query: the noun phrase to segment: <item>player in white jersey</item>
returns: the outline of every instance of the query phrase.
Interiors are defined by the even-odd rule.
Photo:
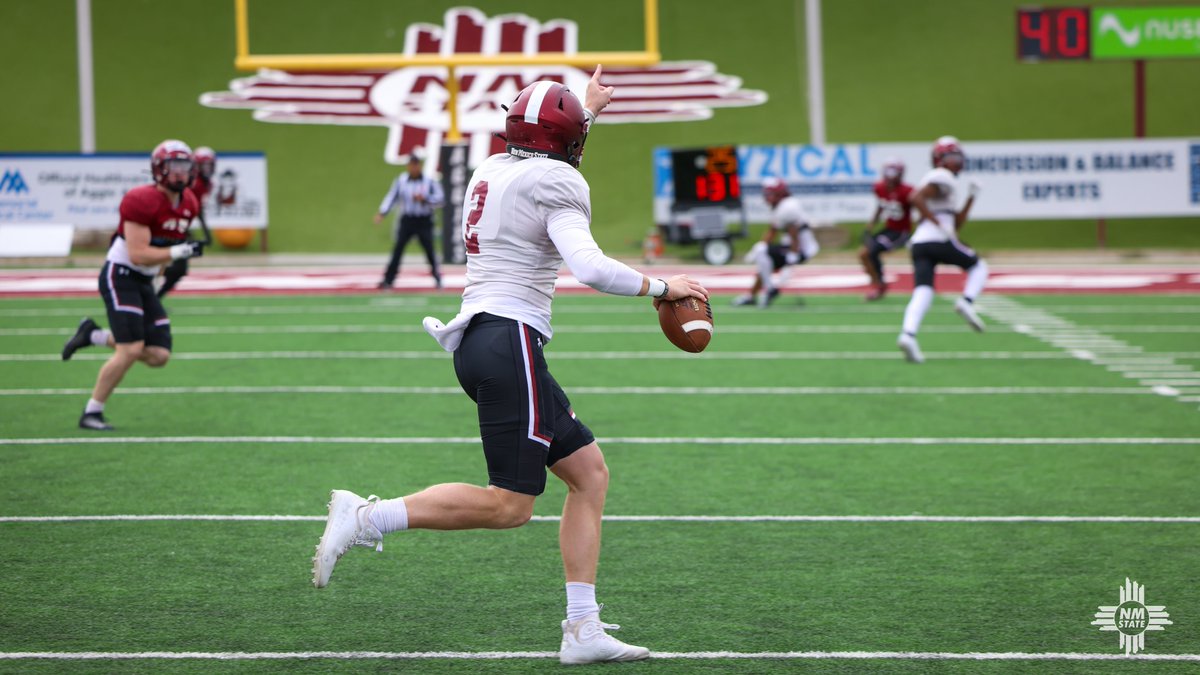
[[[602,515],[608,482],[608,467],[591,431],[576,416],[567,397],[548,370],[542,349],[551,336],[551,305],[558,271],[564,261],[580,281],[602,292],[631,296],[653,296],[656,301],[695,297],[707,300],[707,290],[683,274],[666,281],[650,278],[604,255],[591,236],[589,187],[577,169],[589,125],[610,100],[613,88],[599,85],[600,67],[587,85],[584,105],[562,84],[544,81],[525,87],[506,113],[507,152],[492,156],[477,168],[468,186],[461,227],[467,254],[467,283],[460,312],[448,325],[428,316],[423,324],[445,350],[454,352],[455,372],[463,389],[476,403],[490,483],[487,488],[459,483],[437,485],[402,498],[379,500],[340,490],[333,491],[326,528],[314,559],[314,585],[325,586],[339,557],[354,544],[381,547],[383,534],[413,528],[442,530],[514,528],[530,520],[535,498],[544,491],[547,467],[568,486],[559,534],[566,581],[567,620],[563,621],[560,659],[564,664],[644,659],[649,650],[623,643],[605,632],[618,627],[600,621],[595,595]]]
[[[979,187],[974,181],[967,184],[965,202],[959,206],[964,187],[959,176],[964,164],[964,156],[958,140],[952,136],[943,136],[935,143],[932,156],[933,169],[927,173],[912,194],[912,204],[920,214],[920,220],[910,240],[914,274],[914,291],[905,311],[902,330],[896,342],[909,362],[922,363],[924,358],[916,338],[920,325],[934,298],[935,269],[938,264],[952,264],[968,272],[963,294],[955,303],[955,310],[974,330],[982,332],[985,328],[972,305],[983,289],[988,275],[988,266],[974,251],[960,242],[957,233],[967,219]]]
[[[764,180],[763,189],[764,199],[772,209],[771,221],[761,240],[754,245],[745,260],[754,264],[757,268],[755,280],[750,291],[735,298],[733,305],[748,305],[757,303],[760,308],[765,308],[779,293],[778,285],[772,282],[773,273],[779,272],[782,278],[792,266],[804,263],[818,253],[819,245],[804,214],[799,200],[791,195],[787,185],[781,178],[774,177]]]

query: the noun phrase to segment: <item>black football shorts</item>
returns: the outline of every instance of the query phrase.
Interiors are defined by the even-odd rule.
[[[169,318],[153,288],[152,278],[122,264],[107,261],[102,268],[99,279],[99,291],[105,303],[111,332],[116,343],[129,343],[143,341],[146,346],[157,346],[170,350],[172,346]]]
[[[914,286],[928,285],[933,287],[935,275],[935,269],[938,264],[949,264],[959,267],[964,270],[969,270],[980,261],[975,251],[958,241],[951,240],[944,242],[929,242],[913,244],[911,248],[911,253],[914,271]]]
[[[464,391],[477,403],[480,430],[491,485],[523,494],[539,495],[545,490],[546,468],[596,440],[590,430],[576,418],[566,395],[551,374],[543,356],[543,337],[527,325],[512,319],[482,313],[473,317],[454,356],[455,372]]]

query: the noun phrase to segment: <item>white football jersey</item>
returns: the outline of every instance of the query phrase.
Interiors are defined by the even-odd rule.
[[[467,189],[461,229],[467,249],[466,284],[463,296],[462,314],[486,312],[524,322],[547,338],[551,337],[551,304],[558,272],[564,262],[548,233],[548,224],[555,218],[582,218],[585,223],[591,220],[589,186],[579,171],[562,161],[540,158],[520,158],[502,153],[489,158],[475,170]]]
[[[779,243],[786,246],[790,244],[791,239],[788,229],[792,225],[802,228],[807,227],[809,224],[805,216],[799,199],[794,196],[788,196],[780,200],[772,210],[770,226],[774,229],[780,231],[781,237]]]
[[[943,242],[957,240],[957,229],[955,225],[955,218],[959,207],[961,190],[960,180],[954,173],[943,167],[938,167],[928,172],[913,191],[920,191],[929,184],[937,184],[940,188],[940,195],[927,199],[927,207],[938,218],[936,223],[923,218],[918,224],[910,240],[912,244],[934,242]]]

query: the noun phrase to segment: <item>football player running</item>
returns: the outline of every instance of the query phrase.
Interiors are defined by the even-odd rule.
[[[819,245],[804,214],[799,200],[791,195],[786,183],[782,178],[773,177],[765,180],[762,189],[765,200],[772,210],[771,222],[760,241],[754,245],[746,257],[747,262],[752,262],[757,268],[754,282],[750,291],[735,298],[733,304],[738,306],[755,304],[764,309],[779,295],[779,289],[772,281],[772,275],[777,272],[784,274],[792,266],[804,263],[818,253]]]
[[[871,278],[872,286],[865,299],[871,301],[882,299],[886,293],[887,286],[883,271],[881,254],[905,245],[912,227],[910,199],[913,187],[903,182],[904,164],[899,158],[892,158],[885,161],[882,169],[883,179],[874,184],[873,190],[877,198],[877,206],[867,230],[863,234],[863,245],[859,251],[859,257],[864,269]],[[882,215],[885,219],[883,230],[875,230]]]
[[[590,125],[609,102],[614,89],[600,85],[599,66],[587,85],[583,104],[562,84],[542,80],[523,89],[506,113],[506,152],[494,155],[478,166],[467,188],[461,227],[467,254],[466,283],[460,313],[447,324],[427,316],[423,326],[454,358],[455,372],[462,388],[476,403],[489,479],[487,488],[458,483],[436,485],[398,499],[363,498],[346,490],[332,491],[326,527],[314,558],[313,583],[325,587],[338,560],[353,544],[381,548],[384,534],[407,529],[455,530],[516,528],[532,516],[535,498],[544,491],[547,468],[567,485],[559,534],[567,594],[566,620],[562,622],[560,662],[587,663],[644,659],[650,654],[646,648],[629,645],[607,634],[618,626],[601,622],[595,592],[602,518],[609,472],[593,433],[577,418],[568,399],[547,367],[542,348],[551,338],[551,307],[558,271],[564,261],[577,279],[597,290],[618,295],[655,297],[655,302],[692,297],[707,299],[707,290],[683,274],[665,281],[644,275],[604,255],[591,235],[589,185],[577,169]]]
[[[205,199],[212,191],[217,157],[213,148],[202,146],[195,150],[193,157],[194,164],[193,181],[189,187],[196,197],[200,208],[198,218],[204,237],[205,246],[211,242],[205,218],[204,207]],[[172,262],[164,268],[157,294],[160,299],[166,296],[189,271],[188,258],[181,258]]]
[[[188,186],[192,179],[193,157],[191,149],[181,140],[165,140],[152,152],[151,165],[154,184],[135,187],[125,194],[119,206],[120,219],[99,277],[99,291],[106,305],[110,329],[103,329],[90,317],[82,320],[75,333],[64,345],[61,358],[68,361],[78,349],[91,346],[106,346],[114,349],[113,355],[101,368],[92,394],[79,421],[80,428],[99,431],[113,430],[103,415],[108,398],[134,363],[140,361],[151,367],[165,367],[171,353],[172,341],[169,318],[153,288],[153,281],[163,264],[202,255],[204,243],[187,240],[188,229],[199,211],[199,202]]]
[[[952,264],[968,272],[963,294],[955,303],[955,310],[974,330],[982,332],[985,326],[974,309],[973,303],[983,290],[988,274],[988,266],[974,251],[959,241],[957,233],[966,221],[980,187],[972,181],[965,186],[967,197],[962,206],[958,207],[960,195],[964,188],[959,175],[964,165],[964,156],[957,137],[943,136],[936,141],[932,156],[933,169],[927,173],[912,195],[912,203],[921,217],[911,239],[911,253],[914,273],[914,289],[904,314],[902,330],[896,343],[910,363],[923,363],[924,359],[916,337],[923,319],[934,298],[935,269],[938,264]]]

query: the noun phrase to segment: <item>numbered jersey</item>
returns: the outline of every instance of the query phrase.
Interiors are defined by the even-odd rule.
[[[926,174],[915,190],[919,191],[930,185],[937,185],[937,195],[927,199],[926,203],[929,209],[937,218],[936,223],[924,219],[919,222],[910,243],[944,242],[957,240],[957,229],[955,223],[956,214],[959,208],[960,184],[958,177],[952,172],[939,166]]]
[[[485,312],[525,322],[548,339],[552,334],[550,326],[551,306],[555,285],[563,260],[547,232],[549,224],[561,218],[590,223],[590,197],[588,183],[576,169],[561,161],[541,158],[519,158],[503,153],[492,156],[476,169],[468,187],[463,211],[462,230],[467,258],[462,314]]]
[[[881,214],[885,219],[885,228],[903,233],[908,233],[912,229],[910,198],[913,188],[910,184],[899,183],[894,187],[889,186],[886,181],[880,181],[874,184],[873,188]]]
[[[119,207],[120,221],[107,256],[107,260],[128,266],[144,274],[152,276],[157,274],[161,266],[140,266],[132,264],[125,238],[125,222],[133,222],[150,228],[151,246],[166,247],[185,241],[189,227],[199,211],[199,202],[191,189],[185,188],[178,204],[173,204],[170,198],[154,185],[143,185],[130,190],[123,197]]]

